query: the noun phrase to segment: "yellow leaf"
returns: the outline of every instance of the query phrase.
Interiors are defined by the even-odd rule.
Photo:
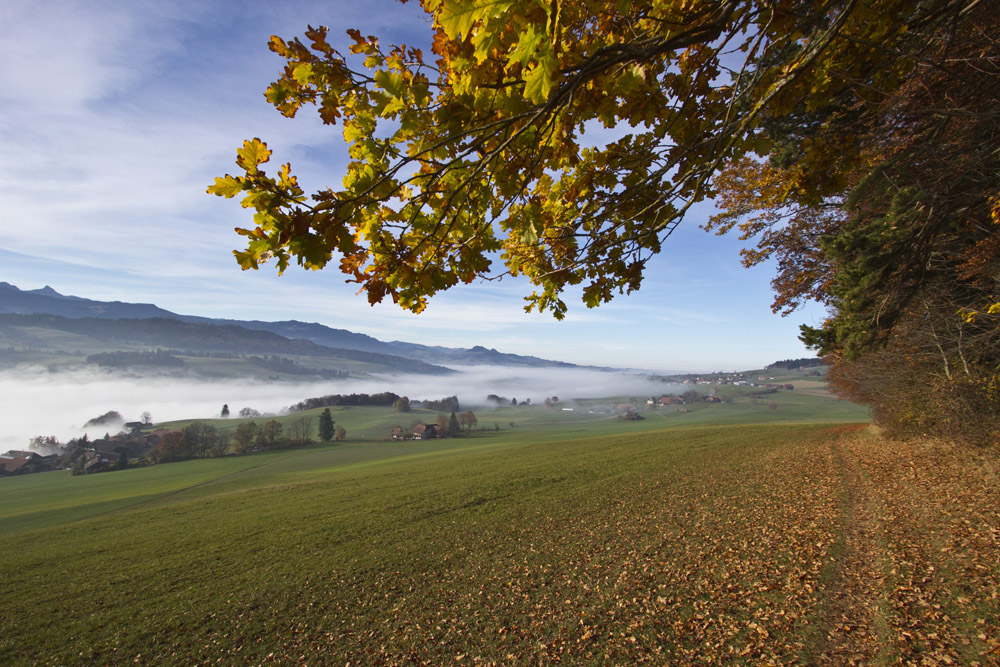
[[[248,173],[255,173],[257,165],[267,162],[271,154],[265,143],[258,138],[244,141],[243,147],[237,150],[238,155],[237,164],[247,170]]]
[[[231,198],[238,194],[242,189],[244,179],[226,174],[224,177],[216,177],[214,185],[210,185],[207,189],[208,193],[227,198]]]

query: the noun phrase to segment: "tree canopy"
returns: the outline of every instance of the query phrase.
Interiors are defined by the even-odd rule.
[[[774,256],[778,261],[774,309],[787,312],[808,298],[828,304],[831,314],[820,327],[803,327],[803,340],[836,362],[831,376],[841,394],[871,405],[879,422],[905,434],[939,433],[984,442],[1000,440],[1000,228],[1000,40],[1000,7],[995,3],[946,3],[940,20],[911,24],[893,54],[908,66],[895,86],[879,89],[863,78],[855,82],[857,91],[833,107],[806,112],[765,128],[774,146],[764,160],[747,158],[730,163],[715,180],[722,212],[711,223],[724,231],[738,227],[744,238],[758,243],[743,252],[746,265]],[[823,154],[810,155],[813,146],[827,146],[828,163],[823,171],[810,165]]]
[[[282,74],[266,91],[267,101],[292,118],[306,105],[314,105],[324,123],[341,126],[351,159],[341,185],[306,195],[287,162],[271,175],[263,170],[272,152],[261,139],[247,140],[237,154],[241,173],[218,178],[208,191],[224,197],[242,196],[242,206],[255,210],[253,227],[238,230],[248,241],[236,258],[245,269],[273,259],[282,271],[291,260],[315,270],[332,261],[375,302],[387,297],[418,313],[434,293],[477,279],[524,274],[536,287],[526,306],[565,314],[564,289],[580,284],[585,304],[592,307],[640,286],[646,264],[691,205],[712,195],[711,179],[725,162],[750,154],[766,155],[774,146],[770,127],[788,124],[807,129],[809,120],[850,112],[850,98],[897,87],[914,64],[905,46],[913,27],[957,17],[965,3],[943,0],[915,3],[911,0],[648,0],[644,1],[422,0],[432,20],[432,58],[413,46],[382,44],[377,37],[348,30],[353,43],[345,55],[330,45],[326,27],[307,29],[303,40],[271,37],[270,49],[287,61]],[[833,136],[805,147],[810,156],[802,167],[821,180],[829,152],[841,149],[845,137]],[[600,128],[629,128],[627,134],[602,143]]]
[[[266,99],[289,118],[313,104],[325,124],[340,126],[351,157],[341,184],[307,196],[287,163],[269,175],[270,148],[256,137],[237,150],[239,173],[218,178],[208,192],[239,198],[255,215],[236,258],[245,269],[274,259],[280,272],[292,261],[316,270],[332,261],[375,302],[388,298],[417,313],[436,292],[476,280],[525,275],[534,286],[525,307],[565,315],[565,290],[577,287],[589,308],[640,287],[647,263],[695,203],[714,198],[721,211],[707,226],[723,233],[735,229],[746,239],[745,264],[777,259],[775,310],[787,313],[811,298],[831,307],[830,320],[804,332],[804,340],[843,365],[884,355],[898,379],[907,357],[954,388],[960,375],[1000,402],[997,343],[1000,203],[998,3],[973,0],[461,0],[421,0],[431,20],[431,55],[351,30],[348,54],[330,46],[327,28],[308,28],[303,39],[271,38],[270,49],[287,61],[281,75],[266,91]],[[857,389],[858,373],[844,373],[845,383]]]

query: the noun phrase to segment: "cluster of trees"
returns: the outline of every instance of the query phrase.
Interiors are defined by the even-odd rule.
[[[413,407],[429,410],[445,412],[456,412],[460,410],[460,405],[457,396],[446,397],[438,400],[417,400],[413,401]]]
[[[120,425],[124,424],[133,428],[136,424],[132,423],[126,423],[124,417],[117,411],[111,410],[101,415],[90,419],[84,423],[84,428],[99,426]],[[141,415],[139,425],[148,425],[152,423],[152,414],[148,411],[144,411]]]
[[[341,185],[306,196],[287,163],[271,176],[263,170],[272,153],[260,139],[247,140],[237,154],[238,174],[218,178],[208,191],[256,210],[246,248],[235,253],[244,269],[275,259],[280,272],[293,260],[310,269],[323,267],[332,259],[375,303],[386,297],[417,313],[434,293],[480,278],[522,274],[535,286],[526,306],[565,316],[563,292],[573,286],[589,308],[639,288],[647,263],[695,203],[714,196],[721,210],[707,229],[741,234],[746,265],[777,260],[775,311],[788,313],[806,300],[819,300],[831,309],[823,325],[803,328],[803,340],[834,363],[831,381],[844,396],[870,404],[878,421],[901,433],[942,433],[980,442],[1000,437],[1000,158],[1000,61],[1000,3],[977,0],[649,0],[620,3],[535,2],[471,3],[446,0],[424,5],[431,18],[433,62],[418,49],[390,46],[354,31],[346,56],[329,45],[325,28],[308,29],[303,40],[272,37],[270,48],[288,62],[265,96],[286,117],[314,104],[324,124],[341,124],[352,157]],[[621,138],[583,149],[581,137],[593,124],[631,128]]]
[[[788,369],[811,368],[826,365],[826,360],[814,357],[812,358],[804,358],[784,360],[771,363],[764,368],[768,369]]]
[[[438,400],[415,400],[411,402],[408,397],[404,396],[393,402],[393,408],[394,412],[409,412],[414,408],[455,413],[460,409],[460,405],[457,396],[448,397]]]
[[[870,405],[877,422],[898,435],[935,434],[977,443],[1000,441],[1000,238],[1000,153],[996,149],[1000,135],[1000,4],[953,1],[917,3],[901,16],[876,20],[899,35],[873,44],[882,67],[844,76],[845,86],[837,95],[807,99],[757,132],[771,146],[764,159],[733,159],[716,180],[723,211],[712,224],[723,230],[738,228],[743,237],[758,242],[743,255],[748,266],[773,256],[778,262],[773,309],[786,313],[808,298],[829,305],[830,315],[820,327],[803,327],[803,340],[831,360],[830,385],[844,397]]]
[[[346,428],[334,422],[328,408],[320,416],[317,427],[311,416],[303,416],[283,422],[272,419],[259,423],[254,421],[242,421],[230,432],[221,432],[213,426],[204,422],[194,422],[180,431],[169,431],[163,434],[151,456],[158,462],[165,462],[225,455],[231,450],[239,454],[304,445],[313,442],[313,435],[316,431],[323,442],[346,439]]]
[[[94,363],[100,366],[105,367],[152,366],[176,368],[184,366],[185,362],[173,354],[163,350],[156,350],[152,351],[120,351],[97,353],[86,356],[86,363]]]
[[[514,398],[508,399],[505,397],[494,394],[490,394],[485,398],[489,401],[498,405],[503,406],[509,405],[514,406],[520,405],[515,397]],[[531,403],[530,399],[524,399],[520,404],[523,405],[530,405]]]
[[[378,394],[353,393],[348,395],[338,394],[305,399],[287,408],[287,412],[299,412],[324,407],[351,406],[392,406],[401,396],[391,392],[383,392]]]
[[[230,442],[227,434],[221,433],[211,424],[196,421],[179,431],[167,431],[162,434],[159,441],[150,454],[154,460],[161,463],[191,459],[222,456],[228,451]]]
[[[292,359],[276,355],[270,355],[254,356],[244,356],[244,358],[267,370],[292,375],[301,375],[318,376],[329,379],[348,377],[348,371],[335,369],[320,369],[301,366]]]
[[[398,395],[392,392],[383,392],[378,394],[353,393],[348,395],[338,394],[305,399],[287,408],[287,412],[299,412],[324,407],[351,406],[392,406],[395,412],[408,412],[414,408],[448,412],[457,412],[459,408],[459,402],[457,396],[452,396],[437,400],[411,400],[407,397]]]

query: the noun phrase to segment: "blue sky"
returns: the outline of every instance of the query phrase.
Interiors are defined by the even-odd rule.
[[[347,27],[380,36],[383,42],[419,45],[427,39],[430,24],[415,2],[403,5],[386,0],[343,1],[187,2],[16,0],[0,8],[0,41],[5,47],[0,69],[0,279],[28,290],[49,285],[63,293],[104,300],[151,302],[179,313],[243,319],[315,321],[389,340],[464,347],[479,345],[576,363],[665,370],[733,370],[757,367],[779,359],[811,355],[797,339],[799,325],[821,322],[823,309],[814,305],[785,318],[770,313],[772,266],[747,270],[739,265],[739,239],[710,235],[698,228],[710,209],[698,208],[669,239],[662,254],[650,264],[642,291],[591,311],[569,294],[570,314],[560,323],[547,314],[524,314],[522,297],[532,290],[517,279],[466,286],[435,298],[423,315],[412,315],[387,302],[371,308],[336,269],[312,273],[293,268],[280,278],[270,265],[255,272],[241,272],[230,252],[242,242],[232,229],[250,224],[249,214],[234,202],[205,194],[214,177],[234,171],[235,149],[255,135],[267,141],[278,163],[289,161],[308,192],[340,181],[346,152],[338,128],[323,127],[310,108],[287,120],[265,102],[262,92],[278,74],[283,62],[266,48],[269,36],[296,37],[310,24],[330,26],[332,38],[345,45]]]

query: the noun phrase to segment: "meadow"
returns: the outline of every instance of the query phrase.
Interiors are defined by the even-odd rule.
[[[363,407],[334,412],[350,433],[344,443],[177,463],[82,477],[57,472],[0,480],[0,653],[5,664],[594,664],[995,664],[1000,658],[1000,507],[1000,467],[994,452],[961,450],[942,443],[893,443],[821,394],[780,393],[776,410],[748,398],[683,414],[653,413],[637,423],[575,411],[505,408],[479,418],[484,430],[464,438],[398,443],[386,440],[384,427],[402,416]],[[844,424],[814,423],[826,413]]]

